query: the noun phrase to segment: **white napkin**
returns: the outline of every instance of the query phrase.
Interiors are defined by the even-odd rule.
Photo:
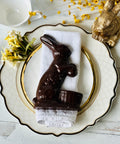
[[[37,121],[39,124],[43,124],[49,127],[70,127],[75,123],[77,114],[77,111],[63,110],[49,110],[39,109],[41,110],[36,110],[36,117]]]
[[[61,89],[69,90],[74,91],[78,91],[77,85],[78,87],[78,82],[80,71],[80,64],[81,46],[81,38],[80,33],[76,32],[58,31],[45,30],[44,34],[49,34],[49,35],[54,37],[57,41],[68,46],[70,49],[72,53],[70,57],[70,62],[76,65],[77,67],[78,72],[77,76],[73,77],[69,77],[69,76],[66,77]],[[39,109],[41,110],[36,110],[36,118],[37,122],[41,124],[45,124],[46,126],[63,127],[71,127],[74,123],[76,119],[77,115],[77,109],[76,111],[68,110],[47,110]],[[51,50],[49,50],[49,48],[43,44],[42,45],[40,61],[40,79],[42,76],[46,71],[49,67],[53,60],[53,56]]]

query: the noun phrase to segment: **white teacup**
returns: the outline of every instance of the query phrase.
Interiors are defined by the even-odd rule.
[[[29,11],[32,11],[31,1],[29,0],[0,0],[0,24],[7,25],[5,26],[10,26],[14,27],[19,26],[28,20],[30,16],[29,15]],[[37,15],[37,19],[38,18],[40,18],[41,16],[39,13],[39,17]]]

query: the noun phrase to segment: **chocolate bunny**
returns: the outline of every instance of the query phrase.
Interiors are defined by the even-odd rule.
[[[92,27],[92,37],[95,39],[100,41],[101,42],[106,42],[109,46],[113,47],[116,43],[119,37],[120,33],[120,20],[118,16],[117,15],[120,10],[120,2],[115,5],[115,0],[107,0],[107,1],[104,6],[104,8],[101,14],[94,23]]]
[[[77,106],[77,108],[81,101],[82,94],[76,92],[61,90],[60,89],[63,83],[65,78],[67,75],[71,77],[73,77],[77,75],[77,69],[75,65],[69,63],[69,58],[71,54],[71,52],[67,46],[59,43],[52,37],[46,34],[40,38],[42,42],[43,43],[51,50],[53,55],[54,59],[47,71],[45,72],[40,81],[37,89],[36,96],[33,100],[35,107],[45,106],[49,107],[48,105],[53,102],[53,108],[56,104],[60,106],[62,105],[57,101],[60,101],[69,105],[70,103]],[[76,94],[76,98],[74,97]],[[46,102],[46,106],[45,104]]]

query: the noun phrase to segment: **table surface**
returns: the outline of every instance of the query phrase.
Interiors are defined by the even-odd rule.
[[[120,91],[119,86],[120,88],[120,83],[118,83],[118,87],[116,93],[116,97],[113,102],[111,108],[107,114],[102,118],[93,126],[89,127],[82,132],[78,134],[74,135],[63,135],[59,137],[56,137],[52,135],[39,135],[33,132],[28,128],[25,126],[19,124],[18,120],[11,115],[7,110],[5,106],[4,101],[2,96],[0,96],[0,144],[27,144],[25,143],[34,144],[41,143],[41,142],[45,144],[51,143],[53,144],[58,143],[56,144],[67,143],[71,144],[76,143],[80,143],[80,142],[85,144],[90,143],[107,143],[111,144],[113,143],[120,144],[120,116],[119,112],[120,106]],[[62,22],[63,18],[62,16],[57,17],[59,16],[55,15],[57,16],[49,16],[45,19],[42,18],[36,21],[31,23],[31,25],[28,25],[27,22],[19,27],[15,28],[14,29],[22,32],[23,33],[27,31],[33,30],[35,28],[40,25],[50,23],[54,24]],[[118,72],[119,76],[120,74],[120,62],[119,64],[120,58],[120,51],[119,49],[120,45],[120,41],[118,41],[117,45],[112,49],[111,50],[113,57],[116,61],[116,65]],[[89,31],[91,31],[91,27],[94,20],[93,19],[91,20],[85,21],[79,24],[81,27]],[[9,30],[13,29],[2,25],[0,25],[0,33],[4,33],[5,37],[6,36]],[[32,3],[33,9],[38,9],[37,5],[38,1],[39,0],[32,0]],[[0,36],[0,47],[1,49],[4,45],[3,43],[4,39],[4,38]],[[65,19],[69,19],[68,17]],[[72,20],[71,23],[73,23]]]

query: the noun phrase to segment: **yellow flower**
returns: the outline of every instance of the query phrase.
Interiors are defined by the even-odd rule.
[[[43,15],[43,17],[45,20],[47,16],[45,15]]]
[[[99,0],[93,0],[94,5],[95,4],[98,4],[99,2]]]
[[[79,0],[78,3],[78,5],[82,5],[82,4],[81,0]]]
[[[86,14],[87,19],[90,19],[90,15],[88,14]]]
[[[85,18],[85,14],[83,14],[82,16],[81,14],[82,22]]]
[[[68,8],[71,8],[71,5],[68,5]]]
[[[8,36],[5,39],[8,41],[9,47],[4,50],[4,53],[3,51],[1,52],[2,56],[2,60],[7,60],[14,65],[18,62],[21,61],[25,60],[34,49],[32,46],[33,42],[34,44],[35,39],[33,37],[32,41],[28,42],[28,38],[27,40],[26,36],[23,36],[23,38],[20,34],[20,32],[11,31],[13,32],[9,32]]]
[[[74,19],[76,19],[76,15],[73,15]]]
[[[73,0],[71,0],[71,4],[72,2],[74,6],[75,4],[77,3]]]
[[[86,7],[88,5],[84,4],[83,3],[83,7]]]
[[[76,23],[80,23],[80,19],[76,19],[75,17],[74,22]]]
[[[64,20],[63,19],[62,24],[66,24],[66,21]]]
[[[5,52],[4,54],[1,50],[2,58],[1,59],[5,61],[6,59],[7,61],[5,54]]]
[[[9,34],[5,39],[6,40],[8,40],[10,38]]]
[[[79,9],[81,12],[81,8],[79,7],[76,8]]]
[[[6,56],[7,55],[11,55],[11,52],[7,49],[5,49]]]
[[[101,10],[99,9],[103,9],[104,6],[102,5],[98,5],[98,9]]]
[[[85,17],[85,14],[84,14],[82,15],[81,16],[81,17]]]
[[[68,15],[71,15],[71,13],[72,12],[68,11]]]
[[[85,14],[81,15],[82,20],[86,19],[84,18],[90,19],[90,15],[88,14]]]
[[[31,17],[36,15],[36,12],[35,11],[31,12],[33,11],[29,11],[30,18]]]
[[[94,7],[95,6],[91,7],[91,11],[92,11],[96,8]]]
[[[31,24],[31,22],[29,18],[28,20],[28,24]]]
[[[99,19],[97,18],[99,17],[95,17],[95,20]]]
[[[75,3],[77,2],[73,1],[73,5],[77,4]]]
[[[61,12],[62,11],[58,11],[57,14],[60,14]]]
[[[103,12],[99,10],[100,15],[101,13]]]
[[[91,6],[91,3],[88,2],[88,6]]]

